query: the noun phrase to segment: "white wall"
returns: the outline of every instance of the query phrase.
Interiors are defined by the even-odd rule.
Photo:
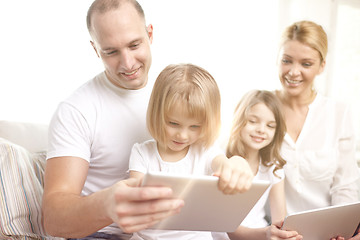
[[[101,62],[97,60],[90,46],[85,21],[86,12],[91,0],[72,1],[68,0],[58,1],[44,0],[2,1],[0,5],[0,29],[1,33],[0,42],[1,49],[0,58],[0,119],[23,121],[30,121],[48,123],[59,101],[63,99],[78,86],[102,69]]]
[[[147,22],[154,25],[154,41],[152,46],[153,60],[150,76],[153,80],[165,66],[171,63],[190,62],[204,67],[215,77],[221,90],[223,103],[223,130],[227,131],[234,107],[244,93],[252,88],[268,89],[272,90],[279,87],[276,62],[278,47],[278,39],[283,28],[295,21],[303,19],[313,20],[323,25],[329,36],[330,47],[335,46],[334,35],[336,28],[336,10],[339,0],[196,0],[139,0],[145,11]],[[85,22],[86,12],[92,0],[75,1],[71,0],[56,1],[52,0],[20,0],[16,1],[2,1],[0,5],[0,44],[1,48],[0,61],[0,119],[48,123],[58,103],[69,95],[79,86],[103,69],[101,61],[97,58],[90,44]],[[327,68],[317,82],[321,92],[332,93],[328,88],[334,85],[331,81],[331,70],[335,67],[333,63],[333,50],[330,49]]]
[[[178,1],[156,0],[140,0],[146,14],[147,22],[154,25],[153,60],[151,77],[155,78],[164,67],[170,63],[189,62],[205,67],[216,79],[222,92],[224,114],[230,118],[236,103],[244,92],[252,88],[273,88],[278,84],[275,63],[277,48],[277,8],[276,1],[259,0],[255,1],[219,0],[184,0]],[[0,28],[2,32],[0,40],[1,52],[0,72],[1,76],[0,89],[0,119],[24,121],[48,122],[58,103],[75,89],[102,69],[102,63],[95,55],[90,44],[85,22],[86,11],[92,0],[73,1],[69,0],[55,1],[45,0],[4,1],[0,9]]]

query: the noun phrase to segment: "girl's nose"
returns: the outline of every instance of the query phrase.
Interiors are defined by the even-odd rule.
[[[257,128],[257,132],[262,133],[264,133],[265,129],[265,125],[263,124],[259,124]]]
[[[181,140],[187,139],[188,135],[187,131],[184,129],[180,129],[177,134],[177,137]]]

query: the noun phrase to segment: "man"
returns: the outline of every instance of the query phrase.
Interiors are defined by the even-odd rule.
[[[146,129],[146,109],[151,86],[147,86],[149,69],[151,65],[151,55],[150,48],[153,38],[153,26],[145,24],[145,17],[141,6],[134,0],[95,0],[89,9],[87,19],[88,29],[92,39],[91,43],[98,57],[102,59],[105,71],[86,83],[65,101],[60,104],[52,119],[49,130],[49,141],[48,158],[45,173],[45,183],[43,201],[43,220],[45,229],[50,235],[68,238],[82,238],[97,232],[102,232],[93,235],[93,239],[107,238],[114,236],[118,239],[125,239],[129,236],[123,232],[131,233],[149,227],[158,221],[179,211],[184,204],[182,200],[171,199],[171,188],[141,188],[135,179],[127,179],[128,161],[132,145],[136,142],[144,141],[150,137]]]

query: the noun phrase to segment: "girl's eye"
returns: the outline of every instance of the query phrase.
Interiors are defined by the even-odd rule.
[[[276,125],[271,124],[267,126],[270,128],[275,129],[276,127]]]
[[[289,63],[290,63],[290,61],[286,59],[282,59],[282,63],[286,64]]]
[[[170,121],[169,124],[175,126],[180,125],[178,123]]]
[[[197,125],[191,125],[191,128],[199,128],[201,126]]]
[[[253,124],[256,123],[256,120],[250,120],[252,119],[248,120],[248,122]]]

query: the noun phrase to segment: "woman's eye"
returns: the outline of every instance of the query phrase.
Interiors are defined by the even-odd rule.
[[[303,66],[306,67],[311,67],[313,65],[310,63],[303,63]]]
[[[290,61],[286,59],[282,59],[282,63],[286,63],[284,64],[290,63]]]

